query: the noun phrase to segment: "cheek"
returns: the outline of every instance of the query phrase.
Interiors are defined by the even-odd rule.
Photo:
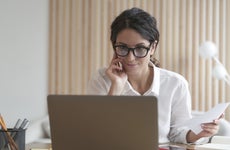
[[[118,56],[116,57],[122,60],[124,59],[124,57]]]
[[[141,59],[139,59],[139,63],[145,66],[149,64],[150,58],[150,54],[147,55],[147,56]]]
[[[119,58],[119,61],[120,59],[122,63],[125,59],[125,57],[118,56],[116,57]]]

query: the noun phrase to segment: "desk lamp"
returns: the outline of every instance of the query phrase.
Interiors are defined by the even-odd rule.
[[[204,58],[207,59],[211,59],[215,61],[215,65],[212,71],[212,75],[216,78],[220,80],[224,80],[230,87],[230,76],[223,64],[221,63],[217,57],[217,47],[213,42],[209,41],[206,41],[200,45],[199,51],[199,55]]]

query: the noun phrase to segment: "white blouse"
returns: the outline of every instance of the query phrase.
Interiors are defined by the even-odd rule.
[[[159,68],[150,63],[149,65],[153,67],[154,75],[153,81],[149,90],[142,95],[155,95],[158,99],[158,113],[159,139],[159,143],[165,143],[170,141],[173,142],[186,143],[186,135],[189,129],[185,127],[174,127],[174,125],[178,125],[186,120],[191,118],[191,98],[188,86],[188,82],[186,81],[184,77],[174,72]],[[111,83],[109,79],[105,73],[106,68],[102,68],[92,77],[89,83],[88,88],[88,95],[107,95],[109,91]],[[134,90],[128,80],[121,95],[136,95],[142,96],[138,92]]]

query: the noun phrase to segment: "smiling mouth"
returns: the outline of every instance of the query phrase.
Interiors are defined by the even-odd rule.
[[[136,64],[125,64],[129,67],[133,67],[137,65]]]

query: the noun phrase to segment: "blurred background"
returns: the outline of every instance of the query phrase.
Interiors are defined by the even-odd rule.
[[[199,56],[199,46],[206,41],[211,41],[215,43],[218,49],[218,58],[224,65],[229,72],[230,69],[230,1],[226,0],[115,0],[19,0],[0,0],[0,67],[1,71],[0,78],[0,112],[5,118],[9,125],[14,124],[18,118],[27,118],[31,120],[35,120],[41,118],[47,114],[46,97],[49,94],[86,94],[87,82],[94,75],[95,71],[101,67],[107,66],[113,54],[113,50],[110,41],[110,25],[115,17],[125,9],[135,7],[139,7],[147,11],[157,19],[160,33],[160,41],[157,49],[156,56],[161,63],[161,67],[180,73],[188,80],[192,98],[192,109],[195,111],[206,111],[218,103],[225,102],[230,102],[230,86],[225,81],[216,79],[212,75],[212,70],[215,63],[210,59],[204,59]],[[230,109],[228,108],[225,114],[225,118],[230,122]]]
[[[8,127],[12,127],[16,122],[18,118],[22,119],[26,118],[32,121],[41,118],[47,114],[46,101],[46,96],[48,92],[48,67],[49,23],[49,0],[0,0],[0,112],[3,117]]]
[[[211,41],[215,43],[219,51],[218,56],[225,66],[230,70],[230,62],[228,58],[230,57],[230,27],[230,17],[226,17],[230,15],[230,1],[224,0],[131,0],[78,0],[74,1],[68,0],[50,1],[49,54],[49,89],[48,93],[55,94],[85,94],[88,80],[94,73],[99,68],[108,64],[113,54],[113,50],[110,41],[110,25],[114,18],[125,9],[133,7],[140,7],[156,17],[160,33],[160,41],[156,56],[161,62],[161,67],[180,73],[189,81],[192,98],[192,106],[193,110],[206,111],[218,103],[223,102],[230,101],[230,87],[223,81],[218,80],[212,77],[212,69],[214,64],[212,60],[204,59],[199,56],[199,48],[202,43],[206,41]],[[229,110],[226,116],[229,120]]]

